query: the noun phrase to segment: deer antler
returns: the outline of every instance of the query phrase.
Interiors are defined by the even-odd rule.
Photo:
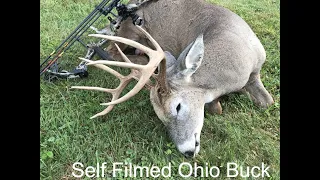
[[[120,83],[118,87],[114,89],[109,89],[98,87],[77,86],[73,86],[70,88],[74,89],[95,90],[110,93],[113,95],[111,102],[107,103],[103,103],[100,105],[109,105],[106,109],[99,113],[91,117],[90,119],[107,114],[113,109],[114,105],[118,104],[127,100],[136,94],[146,85],[150,86],[148,83],[150,78],[161,61],[164,60],[163,64],[165,68],[165,56],[163,51],[158,43],[153,39],[149,33],[139,26],[135,26],[144,33],[156,49],[156,50],[151,49],[137,42],[127,39],[121,37],[96,34],[88,35],[90,36],[108,39],[114,41],[120,42],[131,46],[143,51],[143,52],[149,56],[149,63],[145,65],[133,64],[121,50],[116,43],[117,48],[125,62],[118,62],[106,60],[102,60],[92,61],[84,58],[80,58],[81,60],[89,62],[86,65],[92,65],[98,68],[100,68],[112,74],[120,79]],[[132,79],[136,79],[138,81],[134,88],[125,95],[120,98],[119,97],[121,93],[127,85]],[[131,68],[131,72],[129,75],[125,76],[105,65],[117,66],[120,67]],[[157,79],[158,77],[155,75]],[[165,71],[164,74],[165,77]]]

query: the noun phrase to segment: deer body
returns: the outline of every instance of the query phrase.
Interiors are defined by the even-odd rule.
[[[197,71],[193,74],[192,79],[188,86],[200,87],[207,90],[210,89],[205,102],[210,102],[221,95],[239,90],[245,86],[251,74],[259,74],[260,69],[266,58],[265,51],[259,40],[245,21],[237,15],[229,10],[200,0],[159,0],[145,5],[136,13],[144,18],[144,29],[158,42],[162,49],[170,52],[176,59],[184,49],[197,38],[198,35],[203,34],[203,40],[205,49],[202,64]],[[123,37],[137,41],[152,47],[143,34],[134,27],[131,20],[128,19],[121,25],[117,35]]]
[[[260,70],[266,58],[265,50],[255,34],[244,20],[230,10],[199,0],[154,0],[140,7],[137,14],[144,19],[143,27],[155,40],[165,52],[166,63],[165,72],[165,81],[168,91],[163,93],[160,86],[156,86],[151,89],[150,98],[152,104],[157,115],[166,126],[172,139],[180,152],[187,156],[193,156],[200,151],[200,136],[204,118],[204,104],[209,104],[209,109],[221,109],[218,99],[223,95],[244,89],[249,93],[253,101],[259,106],[266,107],[273,103],[272,97],[264,87],[260,79]],[[131,18],[122,23],[118,31],[117,36],[128,38],[150,47],[155,47],[132,23]],[[118,60],[115,46],[111,45],[107,51],[115,56],[112,56]],[[128,45],[120,44],[120,49],[124,50]],[[142,56],[137,55],[130,58],[144,59]]]

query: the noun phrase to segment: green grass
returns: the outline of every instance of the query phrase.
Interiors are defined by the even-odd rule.
[[[115,87],[118,82],[113,81],[113,77],[98,69],[89,67],[89,77],[85,79],[62,80],[50,83],[40,79],[40,179],[72,179],[72,163],[81,162],[86,167],[107,162],[108,171],[114,162],[130,162],[135,165],[146,166],[155,165],[159,167],[167,166],[170,161],[172,168],[172,179],[182,179],[177,170],[182,162],[197,163],[202,166],[221,166],[219,179],[226,179],[226,166],[228,162],[234,162],[243,166],[261,166],[262,162],[270,166],[268,171],[271,177],[266,179],[280,179],[280,39],[279,0],[209,0],[210,2],[219,4],[235,12],[245,19],[260,39],[266,50],[267,60],[263,67],[261,74],[263,83],[274,98],[275,104],[266,110],[260,109],[253,104],[247,96],[240,94],[233,94],[222,100],[223,115],[211,115],[207,114],[202,131],[200,154],[193,159],[186,159],[176,149],[169,138],[164,127],[154,112],[149,100],[149,94],[147,90],[143,90],[130,100],[116,106],[108,115],[91,120],[89,118],[96,113],[101,111],[105,108],[98,104],[109,101],[110,96],[104,93],[68,89],[74,85],[82,85],[108,87]],[[101,0],[40,0],[40,60],[45,59],[61,42],[93,9]],[[86,50],[76,43],[63,57],[61,67],[71,70],[80,62],[76,57],[84,57]],[[97,26],[102,27],[103,23],[108,21],[104,20]],[[237,179],[246,179],[238,177]]]

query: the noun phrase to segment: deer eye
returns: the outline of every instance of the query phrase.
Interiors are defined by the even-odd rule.
[[[176,108],[178,114],[179,110],[180,112],[181,107],[180,102]]]

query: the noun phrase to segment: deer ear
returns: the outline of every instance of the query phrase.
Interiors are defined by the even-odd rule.
[[[196,39],[196,40],[187,46],[184,50],[179,56],[177,61],[178,65],[179,76],[181,76],[185,78],[189,78],[200,66],[204,55],[204,51],[203,34],[200,34]]]
[[[164,51],[166,60],[166,67],[169,68],[173,66],[177,60],[176,59],[169,51]]]

